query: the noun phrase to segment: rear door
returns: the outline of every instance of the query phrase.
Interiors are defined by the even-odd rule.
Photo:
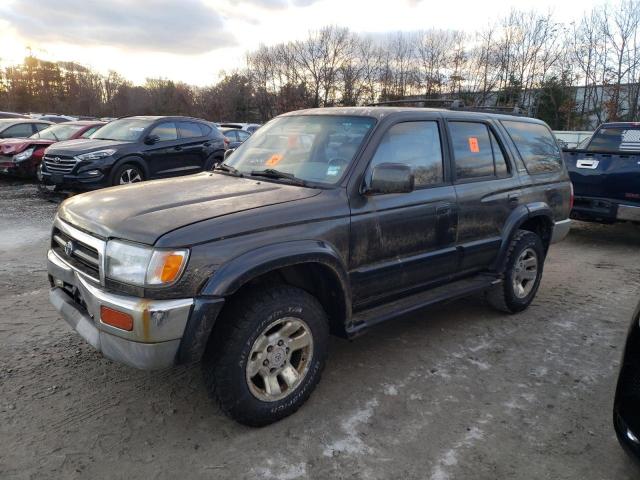
[[[457,244],[461,252],[460,274],[487,268],[497,256],[502,240],[502,231],[510,212],[519,205],[520,183],[512,163],[507,155],[507,151],[496,132],[496,128],[490,122],[462,119],[458,120],[452,119],[447,122],[453,158],[453,170],[458,207],[458,219]]]
[[[180,175],[184,168],[180,154],[181,152],[180,142],[176,126],[174,122],[162,122],[154,127],[149,134],[158,136],[158,141],[152,145],[146,146],[146,153],[151,176],[153,178]]]
[[[415,190],[409,193],[374,195],[359,195],[351,202],[352,218],[350,241],[350,272],[355,304],[360,305],[424,287],[433,282],[447,278],[454,273],[457,262],[455,243],[456,221],[455,193],[449,178],[444,146],[441,119],[401,121],[390,126],[381,138],[377,148],[368,165],[365,176],[370,175],[373,167],[380,163],[399,163],[411,166],[415,177]]]
[[[185,169],[184,174],[197,172],[204,169],[206,161],[206,152],[204,146],[206,139],[203,135],[201,127],[198,123],[189,121],[177,122],[178,131],[180,139],[180,150],[181,161],[184,165]]]

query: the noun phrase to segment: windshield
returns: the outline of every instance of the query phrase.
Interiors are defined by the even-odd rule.
[[[231,155],[225,163],[244,174],[249,174],[266,170],[276,170],[305,181],[323,183],[332,185],[337,183],[359,149],[365,137],[375,124],[375,119],[364,117],[332,116],[326,115],[301,115],[277,118],[258,130]]]
[[[90,138],[94,139],[113,140],[129,142],[133,142],[138,140],[145,129],[147,127],[152,123],[152,120],[131,118],[126,118],[113,121],[98,129]]]
[[[640,127],[632,128],[623,128],[619,127],[611,128],[605,127],[598,130],[593,136],[587,150],[592,151],[640,151]]]
[[[39,132],[34,134],[28,138],[35,139],[41,139],[57,141],[61,141],[70,139],[75,133],[84,127],[81,125],[72,125],[58,124],[44,129]]]

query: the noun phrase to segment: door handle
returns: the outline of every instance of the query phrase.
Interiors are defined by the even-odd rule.
[[[508,197],[508,201],[510,206],[514,207],[518,205],[519,203],[519,195],[515,194],[509,194]]]
[[[448,205],[443,205],[436,207],[436,215],[441,216],[448,215],[452,212],[452,208],[451,205],[446,204]]]
[[[182,147],[181,146],[178,146],[174,147],[174,150],[179,151],[183,150],[182,149]]]

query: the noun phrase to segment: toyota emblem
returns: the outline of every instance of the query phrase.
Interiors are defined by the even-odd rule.
[[[74,242],[70,240],[65,244],[64,251],[66,255],[70,257],[73,255],[75,248]]]

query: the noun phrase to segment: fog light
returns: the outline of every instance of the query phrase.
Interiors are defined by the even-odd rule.
[[[87,174],[85,175],[92,176],[98,176],[102,173],[101,172],[100,170],[91,170],[83,173]]]
[[[130,315],[110,308],[105,306],[101,306],[101,321],[105,324],[124,330],[129,331],[133,330],[133,319]]]
[[[62,280],[55,278],[54,280],[54,284],[56,287],[60,287],[60,288],[64,287],[64,282]]]

